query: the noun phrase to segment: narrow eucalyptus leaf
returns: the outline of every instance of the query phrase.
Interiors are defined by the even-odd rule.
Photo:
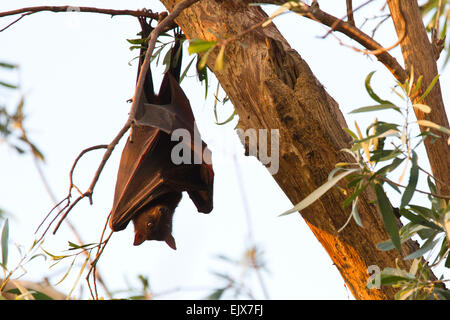
[[[375,190],[377,197],[379,207],[382,217],[383,222],[387,232],[389,235],[395,247],[400,251],[401,243],[397,224],[397,220],[393,212],[393,208],[382,187],[380,184],[375,184]]]
[[[352,211],[351,213],[353,217],[353,218],[357,224],[361,227],[363,227],[363,225],[359,214],[358,207],[358,198],[356,198],[353,203],[352,207]]]
[[[291,209],[279,215],[282,216],[298,211],[300,211],[307,207],[318,199],[330,189],[339,181],[346,176],[352,173],[361,170],[359,169],[351,169],[347,171],[337,175],[332,178],[315,190],[304,199],[296,205]]]
[[[6,268],[8,260],[8,251],[9,231],[9,221],[10,220],[6,219],[3,226],[2,230],[1,239],[2,259],[2,265]]]
[[[404,258],[404,260],[409,260],[421,257],[422,256],[426,253],[434,248],[439,241],[439,239],[433,240],[433,238],[429,238],[421,247],[421,248]]]
[[[392,285],[397,283],[400,281],[410,281],[415,279],[415,276],[403,270],[401,270],[393,268],[387,268],[383,269],[380,275],[381,284],[386,285]]]
[[[420,97],[416,103],[419,103],[425,99],[431,91],[435,85],[438,80],[440,75],[436,75],[434,79],[431,82],[422,96]]]
[[[189,54],[199,53],[204,52],[209,50],[216,45],[217,41],[208,41],[200,39],[192,39],[191,41],[190,39],[188,50]]]
[[[414,194],[417,185],[419,172],[417,155],[415,151],[412,151],[412,165],[411,167],[409,181],[407,186],[403,194],[401,201],[400,207],[403,208],[407,205],[408,205]]]
[[[180,78],[180,83],[182,82],[186,75],[192,64],[196,58],[195,56],[194,56],[186,67],[182,74]]]
[[[401,109],[396,106],[392,104],[378,104],[380,105],[367,106],[358,108],[351,111],[350,114],[360,113],[367,112],[377,111],[389,109],[392,109],[400,113],[401,113]]]
[[[4,62],[0,62],[0,66],[1,68],[14,69],[19,67],[17,66],[19,65],[10,63]]]
[[[371,81],[372,77],[375,72],[376,71],[373,71],[369,73],[365,80],[365,84],[366,90],[371,98],[377,102],[381,104],[389,104],[393,105],[391,102],[381,99],[373,90],[371,86]]]

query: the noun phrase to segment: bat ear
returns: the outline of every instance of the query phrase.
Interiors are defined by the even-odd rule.
[[[174,250],[176,250],[176,247],[175,240],[172,235],[170,235],[165,239],[167,240],[165,240],[169,247],[173,249]]]
[[[135,236],[133,244],[135,246],[137,246],[141,244],[145,241],[145,237],[138,231],[136,231],[135,234]]]

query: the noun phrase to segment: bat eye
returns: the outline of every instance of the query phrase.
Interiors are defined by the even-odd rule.
[[[147,227],[151,227],[152,226],[152,222],[148,222],[147,225]]]

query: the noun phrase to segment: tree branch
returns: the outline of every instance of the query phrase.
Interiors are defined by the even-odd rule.
[[[397,0],[388,0],[387,2],[397,34],[402,34],[407,27],[408,30],[407,35],[400,45],[407,72],[413,69],[416,77],[423,76],[422,85],[415,95],[412,99],[413,102],[422,95],[428,86],[439,73],[433,52],[433,47],[428,36],[417,1]],[[430,139],[425,139],[425,146],[433,175],[441,181],[450,181],[450,150],[445,137],[441,132],[432,129],[432,132],[441,137],[434,142]],[[439,79],[422,103],[432,107],[432,112],[428,113],[424,113],[420,109],[414,108],[417,120],[427,120],[444,127],[449,127],[449,123],[446,111],[446,107],[443,98]],[[448,184],[443,184],[436,180],[437,189],[439,194],[450,195],[450,188]],[[427,127],[419,126],[422,133],[428,129]]]
[[[65,12],[81,12],[103,14],[111,15],[112,17],[122,15],[137,17],[145,17],[157,20],[160,16],[160,13],[154,13],[150,10],[145,9],[137,10],[124,10],[108,9],[92,7],[85,7],[71,6],[65,5],[67,6],[43,6],[27,7],[4,12],[0,12],[0,18],[3,17],[21,14],[19,18],[15,20],[2,29],[0,31],[1,32],[7,29],[19,21],[26,16],[37,13],[47,11],[56,13]]]
[[[390,55],[387,51],[398,45],[403,39],[406,33],[406,28],[405,30],[405,34],[399,36],[399,39],[397,43],[387,48],[384,47],[367,34],[351,24],[329,14],[323,11],[316,6],[309,6],[303,3],[302,6],[293,11],[329,27],[333,30],[343,33],[369,50],[370,51],[362,51],[367,54],[374,54],[380,62],[384,64],[397,80],[403,83],[408,77],[408,75],[403,68],[394,57]],[[260,0],[259,3],[274,4],[279,5],[284,3],[284,1],[276,0]]]
[[[355,22],[353,14],[353,1],[351,0],[346,0],[347,12],[347,22],[353,26],[355,26]]]
[[[32,14],[45,11],[56,12],[54,13],[63,12],[85,12],[94,13],[105,14],[113,16],[120,15],[125,15],[137,17],[146,17],[154,19],[158,19],[160,13],[154,13],[150,11],[145,9],[139,10],[122,10],[108,9],[92,7],[85,7],[71,6],[65,5],[67,6],[43,6],[27,7],[4,12],[0,12],[0,17],[10,16],[20,14]]]

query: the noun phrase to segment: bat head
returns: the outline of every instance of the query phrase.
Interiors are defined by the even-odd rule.
[[[164,196],[162,202],[161,200],[155,203],[151,203],[147,208],[143,208],[142,212],[132,219],[135,231],[134,245],[136,246],[141,244],[146,240],[150,240],[165,241],[171,249],[176,250],[175,240],[172,235],[172,221],[175,208],[181,199],[181,193],[170,193],[168,196]]]

